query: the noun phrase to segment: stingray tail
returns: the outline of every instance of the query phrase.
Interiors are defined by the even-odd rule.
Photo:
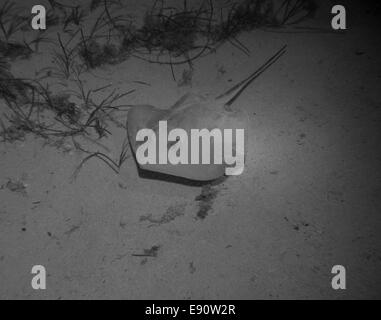
[[[249,85],[258,77],[265,71],[283,55],[286,51],[287,44],[285,45],[279,50],[260,67],[254,72],[245,79],[240,82],[222,94],[215,98],[221,100],[227,100],[224,104],[226,106],[230,106],[239,96],[246,88]]]

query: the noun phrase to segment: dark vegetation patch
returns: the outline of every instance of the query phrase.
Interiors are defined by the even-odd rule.
[[[237,1],[224,8],[215,8],[216,1],[204,1],[199,7],[191,6],[188,1],[184,0],[182,7],[167,6],[165,1],[155,1],[152,7],[145,12],[141,26],[136,24],[121,1],[113,0],[93,0],[89,6],[78,3],[74,4],[63,4],[55,0],[49,0],[50,6],[47,11],[47,23],[50,31],[54,26],[57,32],[76,39],[76,43],[73,49],[85,65],[91,69],[107,63],[116,63],[132,55],[158,63],[188,63],[194,59],[214,51],[222,42],[228,41],[246,53],[248,49],[236,39],[240,33],[258,28],[275,27],[279,28],[288,25],[295,24],[313,16],[317,8],[314,0],[284,0],[279,7],[273,7],[273,1],[267,0],[245,0]],[[0,51],[5,57],[18,56],[26,57],[35,51],[32,47],[36,48],[40,42],[50,41],[41,30],[36,37],[28,42],[17,40],[20,34],[25,35],[29,32],[36,34],[30,27],[31,18],[30,13],[23,8],[17,7],[12,0],[7,0],[0,8]],[[165,61],[157,59],[163,55],[170,58]],[[86,26],[85,21],[93,21],[90,27]],[[182,60],[170,61],[181,56]],[[156,59],[152,59],[152,55],[157,55]],[[195,50],[197,54],[192,55]]]
[[[17,6],[13,0],[5,0],[0,6],[0,55],[8,58],[12,60],[19,58],[25,59],[30,57],[33,52],[37,52],[41,42],[47,41],[44,31],[36,32],[30,27],[31,17],[30,12],[24,8]],[[31,30],[30,34],[27,33]]]

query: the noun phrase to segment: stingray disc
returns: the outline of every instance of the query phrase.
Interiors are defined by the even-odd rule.
[[[157,146],[156,150],[159,150],[158,144],[159,136],[158,130],[159,121],[166,120],[168,133],[173,129],[179,128],[185,130],[190,140],[191,133],[191,129],[207,129],[209,130],[218,129],[222,130],[223,135],[223,129],[245,129],[245,117],[236,111],[232,112],[225,111],[219,103],[207,100],[200,96],[192,94],[188,94],[184,96],[169,109],[165,110],[159,109],[153,106],[147,105],[134,106],[128,113],[128,134],[132,150],[135,155],[140,144],[145,142],[136,142],[136,135],[139,130],[145,128],[153,130],[156,134]],[[148,164],[138,164],[141,169],[199,181],[205,181],[218,179],[224,175],[227,166],[223,160],[222,164],[214,164],[214,156],[213,158],[214,146],[213,139],[210,139],[210,164],[202,164],[201,157],[198,164],[191,164],[191,153],[195,151],[191,149],[191,142],[188,143],[188,164],[171,164],[168,160],[167,164]],[[233,156],[235,154],[235,145],[233,142],[232,147]],[[171,146],[171,142],[167,143],[167,151]],[[199,154],[202,155],[201,148],[202,146],[200,142],[200,147]]]

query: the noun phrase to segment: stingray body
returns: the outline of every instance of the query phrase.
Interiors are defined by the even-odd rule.
[[[286,45],[277,52],[265,63],[247,78],[243,80],[221,95],[213,99],[208,99],[200,95],[189,93],[180,98],[175,104],[168,109],[160,109],[150,105],[137,105],[131,108],[128,113],[127,128],[131,148],[134,155],[141,142],[136,142],[136,135],[140,129],[151,129],[157,134],[159,121],[167,121],[168,131],[172,129],[180,128],[190,134],[191,129],[205,129],[212,130],[216,128],[221,130],[226,129],[244,129],[247,125],[247,118],[240,111],[233,111],[230,107],[236,99],[251,82],[255,79],[285,53]],[[208,164],[188,164],[146,164],[142,165],[138,163],[139,169],[146,170],[168,175],[199,181],[209,181],[217,179],[224,176],[227,163],[217,164],[213,164],[213,157],[210,157],[212,161]],[[211,139],[210,146],[210,153],[212,156],[214,146],[213,139]],[[233,143],[233,154],[236,151]],[[189,149],[189,155],[192,150]]]

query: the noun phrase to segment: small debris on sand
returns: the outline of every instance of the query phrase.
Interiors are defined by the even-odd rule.
[[[132,256],[141,257],[157,257],[160,246],[158,245],[154,245],[149,249],[145,249],[144,248],[143,253],[139,254],[132,254]]]
[[[212,206],[217,195],[219,191],[218,190],[213,188],[210,184],[203,186],[202,189],[201,194],[196,197],[195,200],[199,202],[199,209],[197,213],[197,218],[202,219],[206,218],[206,217],[212,208]]]
[[[189,263],[189,271],[191,274],[195,273],[196,269],[194,265],[193,261]]]
[[[153,224],[164,224],[169,223],[176,219],[177,217],[182,216],[185,214],[185,210],[186,204],[176,204],[178,205],[173,205],[167,208],[166,213],[164,214],[160,217],[155,217],[151,215],[153,214],[145,215],[140,217],[140,221],[147,221]]]
[[[14,181],[12,180],[10,178],[6,184],[1,186],[1,190],[2,189],[6,188],[12,192],[15,192],[20,193],[24,195],[26,195],[26,192],[27,184],[26,184],[21,180],[16,180]]]

